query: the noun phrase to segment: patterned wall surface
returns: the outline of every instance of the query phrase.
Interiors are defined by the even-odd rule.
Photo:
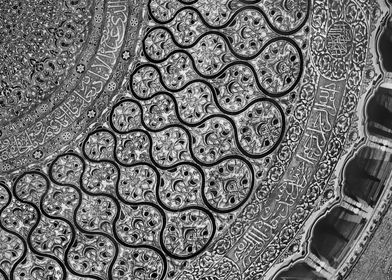
[[[303,258],[308,252],[306,239],[317,216],[341,197],[338,178],[350,151],[361,143],[364,132],[358,117],[363,111],[363,100],[381,73],[372,50],[381,20],[388,12],[385,2],[374,0],[109,0],[0,0],[0,275],[0,279],[112,279],[244,280],[270,279],[293,260]]]

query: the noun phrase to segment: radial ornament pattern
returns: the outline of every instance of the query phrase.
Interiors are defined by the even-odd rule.
[[[366,199],[349,198],[343,187],[347,163],[363,145],[388,145],[369,135],[363,124],[365,102],[385,78],[375,46],[390,6],[383,0],[82,0],[0,0],[0,279],[51,279],[208,280],[305,279],[340,279],[347,276],[363,248],[359,245],[374,228],[389,200],[391,191],[386,188],[378,193],[379,204],[365,203]],[[328,215],[341,208],[353,215],[350,220],[366,226],[345,237],[355,249],[336,253],[332,262],[316,243],[318,229]]]

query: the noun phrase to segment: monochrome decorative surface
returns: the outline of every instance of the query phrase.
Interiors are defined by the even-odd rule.
[[[309,253],[306,239],[318,214],[341,198],[338,180],[349,152],[360,143],[364,134],[357,114],[363,110],[363,99],[377,80],[380,71],[376,68],[371,50],[382,17],[386,15],[385,3],[380,0],[88,0],[0,0],[0,215],[0,279],[120,279],[237,280],[273,279],[294,260],[300,259]]]

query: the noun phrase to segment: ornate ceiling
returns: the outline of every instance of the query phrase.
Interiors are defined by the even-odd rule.
[[[0,0],[0,279],[98,279],[161,280],[362,279],[364,263],[374,262],[371,270],[381,269],[386,277],[392,277],[392,264],[383,257],[374,258],[374,240],[385,239],[385,249],[392,246],[383,231],[390,226],[388,210],[392,190],[390,186],[392,138],[392,75],[388,74],[381,39],[388,32],[389,4],[383,0],[22,0]]]

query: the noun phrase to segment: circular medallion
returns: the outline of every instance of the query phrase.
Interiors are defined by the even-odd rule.
[[[280,270],[303,258],[314,262],[319,255],[305,256],[313,247],[306,247],[318,217],[338,203],[349,210],[359,206],[355,199],[343,199],[336,178],[349,149],[357,144],[351,135],[356,134],[361,138],[358,120],[352,117],[365,88],[363,74],[369,71],[365,48],[371,45],[371,22],[356,3],[375,0],[284,0],[36,0],[0,0],[0,279],[33,279],[222,280],[286,279],[275,277]],[[353,211],[358,214],[373,210],[365,208]],[[347,221],[363,221],[349,214]],[[361,172],[372,180],[377,174]]]
[[[352,29],[348,23],[342,21],[333,23],[331,26],[327,34],[326,41],[326,48],[332,57],[337,58],[341,58],[347,56],[351,52],[353,45],[353,34]]]

